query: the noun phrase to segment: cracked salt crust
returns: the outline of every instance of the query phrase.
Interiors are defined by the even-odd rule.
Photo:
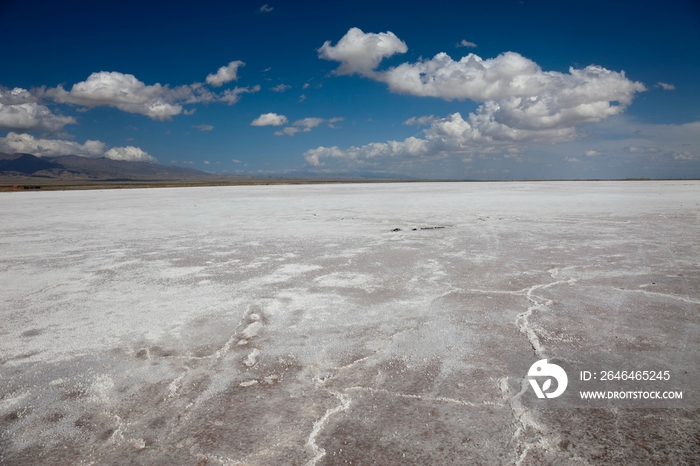
[[[427,464],[654,463],[656,457],[624,441],[623,431],[663,455],[667,464],[690,464],[700,456],[691,428],[700,422],[697,413],[656,412],[652,421],[636,412],[603,412],[604,416],[554,417],[524,408],[525,380],[516,381],[518,394],[508,393],[506,355],[513,351],[534,359],[569,349],[699,351],[700,257],[697,236],[699,182],[481,183],[235,187],[224,188],[18,193],[1,197],[3,218],[0,233],[0,375],[0,460],[11,464],[36,453],[70,464],[137,462],[148,464],[296,464],[417,462]],[[446,229],[392,232],[393,227],[451,225]]]

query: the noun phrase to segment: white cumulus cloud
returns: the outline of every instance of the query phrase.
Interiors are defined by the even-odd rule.
[[[78,123],[73,117],[62,116],[53,114],[46,106],[35,103],[27,103],[12,105],[5,105],[0,103],[0,128],[9,130],[32,131],[43,131],[56,132],[62,130],[65,125]]]
[[[131,146],[127,146],[125,147],[115,147],[105,152],[104,156],[109,159],[127,161],[135,161],[142,162],[157,163],[157,160],[146,152],[137,147]]]
[[[372,143],[358,147],[353,146],[345,150],[342,150],[336,146],[330,147],[321,146],[315,149],[312,149],[304,153],[305,160],[309,165],[316,166],[324,165],[321,158],[332,158],[345,159],[350,162],[359,165],[374,161],[381,162],[389,158],[416,158],[430,155],[431,148],[429,142],[423,139],[413,137],[409,137],[402,142],[396,141],[389,141],[382,143]]]
[[[87,80],[73,85],[70,91],[64,90],[62,86],[46,90],[45,95],[58,102],[75,104],[87,107],[93,107],[105,105],[116,107],[126,112],[142,114],[156,120],[167,120],[182,112],[182,106],[173,102],[174,98],[171,89],[158,83],[148,86],[137,79],[134,75],[117,72],[106,72],[102,71],[90,75]]]
[[[261,115],[250,124],[253,126],[280,126],[285,124],[288,122],[287,117],[283,115],[279,115],[275,113],[266,113]]]
[[[341,150],[337,146],[329,147],[320,146],[319,148],[308,150],[304,155],[306,160],[309,164],[313,166],[317,166],[324,165],[324,163],[320,161],[320,158],[342,158],[346,156],[346,152]]]
[[[420,96],[438,97],[447,100],[461,100],[468,99],[486,104],[479,112],[487,112],[495,122],[518,129],[527,129],[569,127],[582,123],[596,122],[624,111],[637,93],[646,90],[642,83],[630,81],[623,72],[614,72],[594,64],[582,69],[569,68],[569,73],[544,71],[534,62],[515,52],[506,52],[494,58],[485,60],[472,53],[456,61],[445,53],[439,53],[431,59],[402,64],[383,71],[374,71],[382,58],[396,52],[397,48],[386,45],[374,34],[366,34],[353,27],[339,42],[336,47],[331,47],[327,41],[319,52],[321,57],[341,62],[339,73],[359,72],[378,81],[385,82],[393,92]],[[391,34],[391,44],[404,44],[397,37]],[[357,59],[356,54],[365,55],[371,59]]]
[[[365,33],[358,28],[351,28],[333,47],[330,41],[326,41],[318,50],[319,58],[341,62],[340,66],[334,73],[343,75],[356,73],[367,76],[372,76],[376,74],[374,70],[383,59],[398,53],[405,53],[408,49],[405,43],[391,32],[381,33]]]
[[[448,154],[462,154],[487,153],[499,150],[508,153],[517,153],[517,146],[524,144],[562,142],[570,140],[576,135],[572,128],[564,128],[541,130],[515,129],[493,121],[487,112],[479,114],[470,113],[466,119],[458,112],[444,118],[426,117],[406,120],[411,122],[422,121],[431,125],[423,131],[424,138],[409,137],[403,141],[376,142],[358,147],[353,146],[345,150],[334,147],[332,151],[314,149],[306,152],[304,156],[311,165],[325,157],[343,158],[349,162],[366,161],[373,160],[378,162],[381,158],[394,157],[414,158],[419,157],[427,158],[444,156]]]
[[[209,74],[206,78],[206,83],[216,87],[220,87],[225,83],[232,81],[237,81],[238,78],[237,73],[238,68],[245,65],[245,63],[241,61],[237,60],[235,61],[231,61],[228,65],[220,67],[216,73]]]
[[[666,83],[662,82],[658,82],[655,86],[660,87],[664,90],[675,90],[675,85],[673,84]]]
[[[40,139],[28,134],[21,134],[10,132],[4,138],[0,138],[0,152],[11,153],[26,153],[41,157],[46,156],[75,155],[90,157],[100,157],[104,155],[105,143],[94,140],[88,140],[83,144],[71,141],[56,139]]]
[[[204,124],[205,123],[197,125],[192,125],[193,128],[198,129],[203,132],[206,131],[210,131],[214,129],[214,128],[212,125]]]
[[[38,103],[38,98],[27,90],[20,88],[8,89],[0,86],[0,128],[9,130],[32,131],[41,131],[56,132],[62,130],[65,125],[78,123],[75,118],[66,116],[56,115],[47,107]]]
[[[0,104],[10,105],[14,105],[28,103],[34,103],[38,102],[38,98],[33,94],[29,91],[25,89],[16,87],[17,88],[10,89],[0,85]]]
[[[403,64],[380,71],[375,70],[383,58],[407,50],[404,43],[391,33],[371,34],[352,27],[334,48],[327,41],[319,50],[319,57],[340,62],[337,74],[358,73],[375,80],[386,83],[392,92],[424,97],[434,97],[446,100],[471,100],[481,104],[476,111],[464,117],[458,112],[441,119],[431,116],[415,117],[405,121],[407,125],[430,125],[424,132],[424,138],[410,138],[402,142],[374,143],[341,151],[343,157],[353,160],[405,154],[431,156],[450,153],[472,153],[511,149],[521,144],[554,143],[572,140],[577,136],[576,125],[594,123],[624,112],[637,93],[647,90],[642,83],[629,80],[622,71],[616,72],[594,65],[580,69],[570,68],[568,73],[542,70],[538,64],[514,52],[505,52],[492,59],[484,59],[472,53],[456,61],[445,53],[439,53],[432,58]],[[337,151],[307,152],[307,162],[313,164],[325,157],[341,157]]]
[[[129,113],[141,114],[155,120],[169,120],[176,115],[182,114],[191,115],[195,109],[184,110],[182,105],[199,103],[222,102],[232,104],[240,100],[240,94],[258,92],[261,86],[229,89],[220,94],[213,93],[201,83],[196,83],[174,87],[159,84],[147,85],[130,74],[102,71],[91,74],[85,81],[74,84],[68,92],[61,85],[54,88],[36,90],[38,97],[46,97],[58,102],[79,105],[89,108],[100,106],[112,106]]]
[[[0,152],[9,153],[26,153],[41,157],[50,157],[66,155],[74,155],[93,158],[105,157],[116,160],[139,161],[157,163],[158,161],[140,148],[132,146],[118,147],[105,151],[106,143],[95,140],[88,140],[83,144],[73,141],[58,139],[51,139],[37,138],[31,135],[10,132],[4,137],[0,137]]]
[[[512,126],[523,128],[570,126],[586,122],[597,122],[609,116],[623,112],[636,93],[646,90],[642,83],[629,81],[622,72],[616,72],[594,65],[581,69],[570,68],[569,73],[545,72],[534,62],[514,52],[506,52],[493,59],[483,60],[472,53],[456,62],[444,52],[437,55],[432,59],[415,63],[406,63],[378,74],[377,79],[387,83],[393,92],[422,96],[438,97],[446,100],[465,99],[486,103],[497,121]]]

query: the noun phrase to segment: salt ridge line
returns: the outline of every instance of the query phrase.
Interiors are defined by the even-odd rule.
[[[521,379],[521,389],[517,394],[512,397],[508,397],[508,378],[503,376],[500,380],[499,388],[511,408],[511,412],[517,426],[514,429],[511,439],[515,445],[515,453],[517,458],[514,464],[518,466],[522,465],[531,450],[537,448],[543,448],[545,451],[555,447],[559,442],[559,435],[555,432],[549,432],[554,438],[545,438],[543,432],[545,428],[535,420],[531,413],[524,407],[520,401],[520,397],[530,388],[526,378]],[[534,432],[535,438],[532,442],[524,438],[528,431]]]
[[[325,449],[317,445],[315,441],[317,437],[327,422],[329,418],[335,414],[348,409],[351,402],[350,398],[344,394],[337,392],[329,392],[341,401],[340,405],[327,410],[323,417],[314,423],[313,427],[306,444],[308,446],[314,451],[314,457],[305,464],[305,466],[314,466],[326,453]]]
[[[574,277],[567,280],[560,280],[544,284],[540,284],[534,285],[528,289],[526,295],[527,299],[534,304],[528,307],[526,311],[517,315],[515,323],[521,333],[525,334],[536,356],[540,359],[545,358],[544,351],[537,335],[529,324],[528,319],[533,313],[552,304],[553,301],[531,294],[536,290],[549,288],[561,284],[567,283],[572,286],[577,281]],[[554,279],[559,272],[559,269],[555,268],[548,271]],[[543,303],[534,298],[543,299]]]
[[[373,393],[381,393],[396,397],[403,398],[414,399],[422,401],[426,401],[448,403],[452,403],[470,407],[493,406],[502,406],[505,404],[489,401],[484,401],[477,403],[445,397],[427,397],[419,395],[397,393],[389,391],[385,389],[379,389],[368,387],[356,386],[344,389],[343,391],[357,390],[361,391],[365,391]]]
[[[592,285],[591,288],[612,288],[617,291],[633,293],[639,293],[651,296],[676,300],[693,304],[700,304],[700,300],[695,300],[685,297],[672,295],[668,294],[649,291],[637,289],[624,289],[607,286]]]
[[[516,453],[521,450],[515,465],[520,466],[527,457],[530,450],[541,446],[546,450],[556,442],[547,439],[542,435],[543,427],[537,423],[527,409],[523,407],[520,398],[529,388],[528,380],[525,376],[521,381],[521,390],[512,397],[507,397],[508,391],[507,378],[502,379],[499,387],[503,394],[510,404],[513,416],[519,425],[514,431],[512,439],[517,444]],[[574,277],[570,279],[535,285],[527,289],[526,296],[529,301],[533,303],[526,311],[517,315],[515,323],[521,333],[525,334],[536,356],[540,359],[546,358],[543,348],[536,333],[529,324],[528,319],[534,312],[551,305],[553,301],[532,294],[535,290],[546,289],[557,285],[567,283],[572,286],[577,281]],[[529,427],[537,433],[537,441],[529,442],[521,438]],[[559,272],[558,268],[547,270],[553,279],[557,278]],[[534,298],[539,298],[542,302]]]

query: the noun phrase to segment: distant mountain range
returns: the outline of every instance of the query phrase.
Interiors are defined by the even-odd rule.
[[[52,157],[39,157],[29,154],[10,154],[0,153],[0,176],[11,177],[29,177],[38,179],[89,180],[114,181],[131,180],[179,180],[185,178],[199,178],[212,176],[207,173],[195,169],[164,165],[156,163],[123,161],[104,158],[90,158],[72,155]]]

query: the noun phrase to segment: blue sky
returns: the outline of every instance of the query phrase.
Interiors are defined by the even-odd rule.
[[[70,154],[128,160],[155,160],[217,173],[265,175],[366,175],[442,179],[627,178],[700,177],[700,6],[691,1],[642,2],[588,1],[394,2],[275,2],[82,1],[55,2],[7,1],[0,3],[3,58],[0,64],[0,152],[28,152],[43,156]]]

